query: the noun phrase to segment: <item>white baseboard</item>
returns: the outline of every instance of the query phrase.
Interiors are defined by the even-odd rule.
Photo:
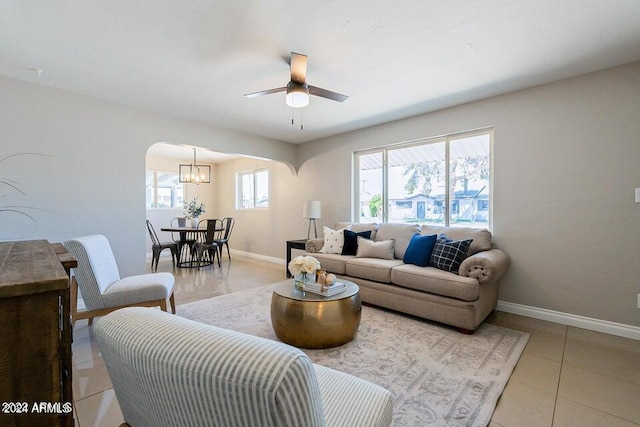
[[[230,252],[236,255],[248,258],[260,260],[277,264],[281,265],[285,265],[286,261],[284,258],[273,257],[239,250],[231,249]],[[171,253],[167,251],[162,251],[164,252],[160,254],[160,258],[171,258]],[[152,253],[146,253],[146,257],[147,261],[151,261],[152,257]]]
[[[273,263],[281,265],[285,265],[286,261],[284,258],[273,257],[255,253],[237,250],[232,248],[230,251],[232,254],[244,257]]]
[[[553,322],[585,329],[638,340],[640,340],[640,327],[603,320],[545,309],[498,300],[496,309],[500,311]]]
[[[161,251],[160,258],[162,259],[166,258],[171,259],[172,257],[171,252],[169,251],[163,251],[162,253]],[[146,253],[146,260],[150,262],[152,258],[152,253]]]

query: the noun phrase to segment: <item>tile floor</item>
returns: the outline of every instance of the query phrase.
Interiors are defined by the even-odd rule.
[[[640,341],[637,341],[501,312],[493,312],[487,322],[530,333],[531,337],[496,407],[490,427],[527,426],[605,426],[609,427],[640,426]],[[73,385],[76,426],[118,426],[123,419],[104,364],[86,321],[80,321],[74,331],[73,356]],[[181,269],[174,271],[177,286],[175,293],[177,305],[275,282],[284,278],[284,266],[234,256],[232,263],[223,259],[223,268]],[[161,259],[159,271],[172,271],[171,261]]]

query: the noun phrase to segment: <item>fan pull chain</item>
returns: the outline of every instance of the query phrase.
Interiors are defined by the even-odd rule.
[[[304,129],[304,125],[303,110],[301,109],[297,109],[300,110],[300,129],[301,131]],[[292,110],[291,126],[295,124],[294,118],[295,110]]]

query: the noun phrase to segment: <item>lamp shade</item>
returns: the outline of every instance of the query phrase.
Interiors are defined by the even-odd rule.
[[[314,219],[321,218],[321,202],[314,200],[312,201],[305,201],[303,212],[303,218],[310,218]]]

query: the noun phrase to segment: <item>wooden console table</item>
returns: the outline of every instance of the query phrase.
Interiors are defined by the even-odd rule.
[[[0,356],[0,406],[0,425],[25,426],[73,426],[72,362],[71,353],[72,332],[69,313],[70,301],[69,270],[77,266],[77,262],[61,244],[51,244],[45,240],[0,243],[0,322],[2,326]]]

